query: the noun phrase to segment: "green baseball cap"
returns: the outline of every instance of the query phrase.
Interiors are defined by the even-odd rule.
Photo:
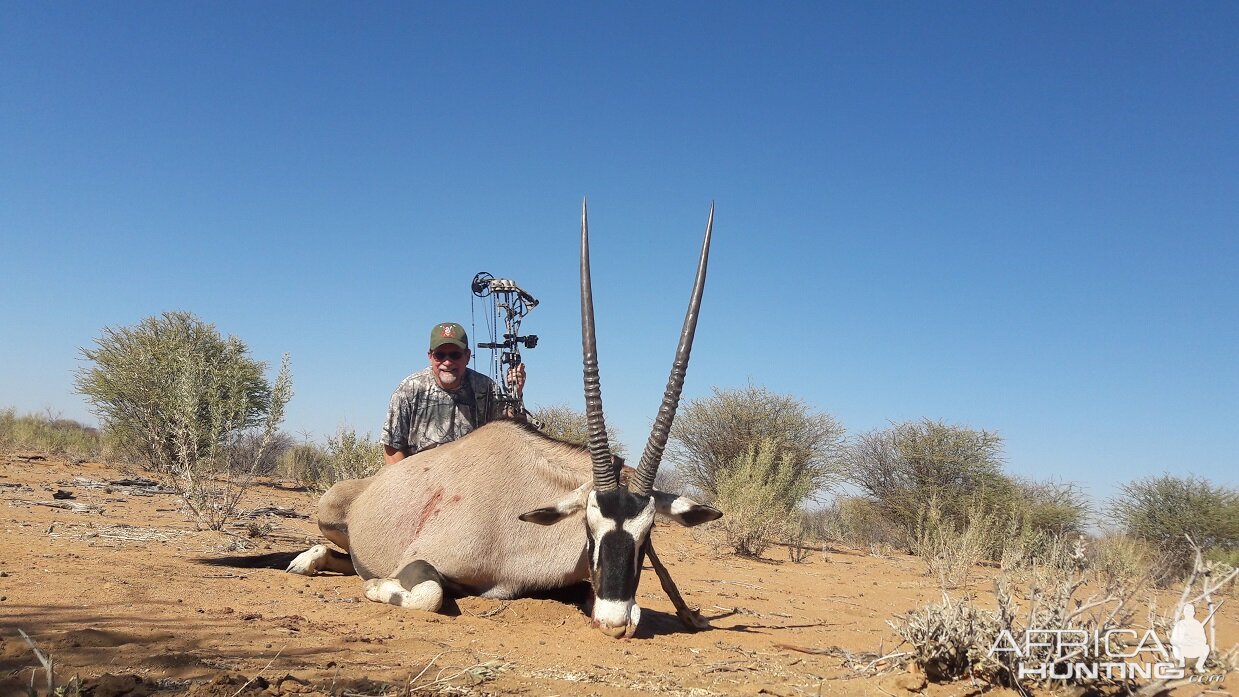
[[[463,327],[456,323],[440,323],[431,330],[430,339],[430,351],[434,350],[445,344],[452,344],[464,350],[469,350],[468,337]]]

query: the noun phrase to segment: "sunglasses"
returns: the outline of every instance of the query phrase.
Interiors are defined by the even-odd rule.
[[[436,351],[431,355],[438,361],[444,361],[449,359],[453,361],[460,360],[464,354],[462,351],[457,350],[455,351]]]

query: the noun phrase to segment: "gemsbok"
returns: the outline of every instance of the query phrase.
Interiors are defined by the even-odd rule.
[[[320,544],[294,558],[287,571],[307,575],[328,571],[361,575],[367,599],[429,611],[439,611],[445,592],[506,599],[590,580],[594,596],[592,623],[610,636],[631,638],[641,618],[635,595],[647,550],[666,584],[648,541],[657,512],[688,527],[720,518],[720,510],[652,488],[682,391],[704,288],[713,219],[712,204],[690,300],[664,396],[641,460],[624,488],[620,482],[621,462],[610,453],[602,405],[589,260],[588,212],[583,200],[581,226],[581,305],[585,403],[589,435],[587,447],[555,440],[522,423],[503,420],[489,423],[459,440],[415,454],[366,479],[338,482],[320,500],[317,523],[326,538],[344,550],[345,554]],[[683,608],[672,586],[669,590],[680,612]]]

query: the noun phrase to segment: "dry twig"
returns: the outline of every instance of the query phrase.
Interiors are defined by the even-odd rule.
[[[231,697],[238,697],[244,690],[247,687],[265,672],[277,659],[287,645],[285,645],[278,651],[276,653],[266,666],[243,684]]]
[[[33,641],[20,627],[18,631],[21,636],[29,646],[37,659],[43,667],[47,676],[47,693],[52,696],[54,684],[53,661],[50,657],[39,650]],[[32,692],[33,692],[34,673],[31,674]]]

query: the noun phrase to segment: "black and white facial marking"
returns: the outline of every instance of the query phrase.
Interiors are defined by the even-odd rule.
[[[622,489],[603,492],[590,492],[586,505],[587,543],[595,600],[592,618],[601,629],[620,629],[625,636],[631,636],[640,619],[640,609],[635,600],[644,554],[644,547],[655,518],[655,504],[652,496],[640,496]]]
[[[615,638],[631,638],[637,627],[641,612],[635,598],[646,549],[656,512],[688,528],[723,516],[720,511],[682,496],[655,491],[652,496],[641,496],[622,488],[598,492],[588,482],[552,504],[521,514],[518,520],[543,525],[553,525],[566,520],[580,520],[574,516],[584,509],[586,525],[586,552],[595,598],[592,620],[603,632]]]

